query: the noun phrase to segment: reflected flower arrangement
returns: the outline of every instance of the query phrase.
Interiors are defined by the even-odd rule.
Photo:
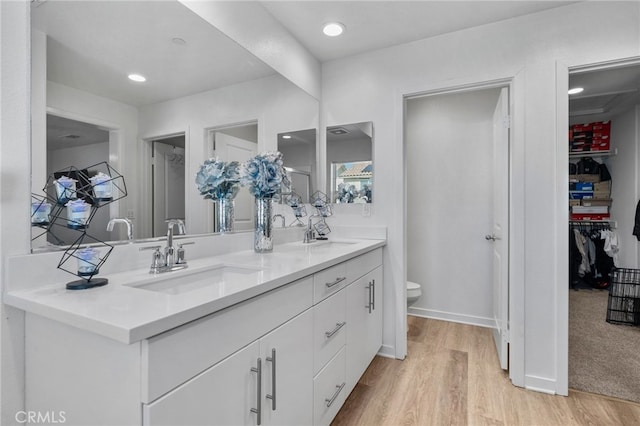
[[[218,200],[223,199],[233,199],[237,195],[240,185],[240,163],[236,161],[227,162],[219,160],[217,157],[206,160],[197,173],[195,179],[196,186],[201,195],[206,199]]]
[[[242,164],[240,181],[243,186],[247,186],[251,194],[256,198],[271,198],[278,193],[283,185],[289,185],[289,179],[284,168],[282,152],[268,152],[259,154]]]

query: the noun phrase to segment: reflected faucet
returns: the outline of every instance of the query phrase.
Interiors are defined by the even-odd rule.
[[[183,221],[179,219],[168,219],[166,221],[168,229],[167,230],[167,245],[165,248],[165,261],[166,267],[171,268],[175,263],[175,250],[173,246],[173,242],[174,228],[177,224],[178,228],[178,235],[185,235],[185,226]]]
[[[304,236],[303,243],[311,243],[316,241],[316,237],[312,221],[313,217],[321,217],[321,216],[317,214],[312,214],[314,215],[309,216],[307,229]]]
[[[129,241],[133,241],[133,224],[130,219],[126,218],[113,218],[108,222],[106,230],[109,232],[113,231],[114,225],[116,223],[123,223],[126,225],[127,229],[127,237]]]
[[[277,214],[273,216],[274,221],[277,217],[278,217],[282,219],[282,228],[285,228],[285,219],[284,215],[280,214]]]

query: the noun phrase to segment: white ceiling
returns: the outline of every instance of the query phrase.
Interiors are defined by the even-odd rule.
[[[201,92],[275,74],[275,71],[175,0],[117,1],[59,1],[47,0],[32,8],[33,27],[48,34],[47,72],[49,80],[135,106],[141,106]],[[575,1],[347,1],[259,1],[271,14],[321,62],[337,59],[433,36],[567,5]],[[638,69],[613,71],[572,75],[572,81],[583,80],[591,89],[570,102],[572,110],[603,108],[615,111],[619,103],[639,102],[632,94],[610,94],[638,88]],[[325,37],[321,31],[322,24],[336,20],[347,27],[345,34],[336,38]],[[126,79],[126,74],[136,71],[147,76],[148,82],[137,84]],[[606,97],[594,97],[595,89],[609,93]],[[171,40],[177,36],[187,43],[181,46]]]
[[[49,1],[32,8],[32,26],[48,35],[47,58],[47,76],[49,80],[135,106],[141,106],[201,92],[275,74],[273,70],[177,1]],[[136,72],[145,75],[148,80],[143,84],[130,82],[126,75]],[[185,40],[186,44],[180,46],[171,40],[177,37]]]
[[[264,1],[260,2],[271,14],[321,62],[332,60],[374,50],[469,28],[575,3],[575,1],[441,1],[428,0],[400,1]],[[322,34],[322,24],[338,21],[346,26],[346,31],[339,37],[327,37]]]

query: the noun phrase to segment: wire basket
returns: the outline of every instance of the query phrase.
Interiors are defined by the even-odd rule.
[[[611,285],[609,292],[607,315],[606,321],[613,324],[640,325],[640,269],[615,268],[612,272],[611,277]]]

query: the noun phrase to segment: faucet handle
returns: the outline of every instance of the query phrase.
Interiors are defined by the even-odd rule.
[[[156,273],[160,272],[161,268],[165,266],[165,259],[163,255],[160,251],[161,246],[152,246],[140,248],[139,251],[154,250],[152,254],[152,262],[150,268],[150,273]]]
[[[195,244],[195,242],[185,242],[187,243],[182,243],[178,244],[178,247],[176,257],[176,264],[186,264],[185,253],[185,251],[183,247],[184,245],[188,245]]]

